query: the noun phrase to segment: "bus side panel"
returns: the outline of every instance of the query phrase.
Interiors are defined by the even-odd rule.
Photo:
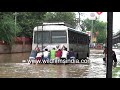
[[[88,47],[89,49],[88,45],[84,45],[80,44],[79,45],[73,44],[69,44],[69,48],[73,48],[73,50],[75,53],[77,59],[83,59],[87,58],[89,53],[89,51]]]
[[[74,53],[75,52],[77,59],[84,59],[88,57],[89,57],[89,39],[88,35],[85,34],[80,32],[74,31],[71,29],[70,30],[69,28],[68,33],[69,37],[68,35],[69,41],[69,49],[73,48]]]

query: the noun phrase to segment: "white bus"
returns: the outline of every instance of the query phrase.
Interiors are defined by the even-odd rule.
[[[76,30],[65,25],[65,23],[43,23],[43,25],[42,26],[38,26],[34,28],[33,32],[33,36],[32,49],[36,49],[35,48],[37,45],[42,51],[47,48],[49,50],[53,49],[51,48],[55,48],[57,47],[62,48],[63,44],[67,49],[68,51],[72,48],[76,55],[76,58],[79,59],[84,59],[88,57],[89,57],[89,36],[86,34],[79,31],[76,31]]]

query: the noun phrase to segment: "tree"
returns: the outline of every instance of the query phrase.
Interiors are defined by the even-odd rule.
[[[1,33],[0,38],[0,40],[2,40],[8,43],[8,44],[12,44],[14,40],[12,40],[16,37],[14,36],[23,36],[32,37],[33,28],[38,25],[41,23],[39,22],[42,22],[44,15],[46,12],[19,12],[16,17],[16,30],[15,27],[15,19],[14,12],[0,12],[0,35]]]
[[[0,40],[2,40],[9,44],[12,44],[14,42],[15,32],[19,32],[20,31],[18,27],[18,25],[16,31],[15,30],[15,24],[14,19],[12,15],[12,13],[8,12],[0,12],[0,32],[1,36],[0,34]]]
[[[92,26],[91,23],[92,21],[88,19],[83,20],[80,22],[82,22],[81,26],[83,27],[82,30],[83,31],[90,31]]]
[[[107,23],[102,21],[100,21],[97,19],[95,20],[93,20],[93,34],[96,38],[97,36],[97,43],[104,43],[106,39],[106,29]],[[92,21],[88,19],[86,19],[82,21],[82,25],[84,29],[82,30],[85,31],[91,31],[92,27],[91,21],[92,23]]]
[[[44,21],[47,22],[64,22],[71,25],[71,27],[75,28],[74,27],[76,26],[75,17],[76,19],[75,14],[74,12],[48,12],[45,14],[45,18]]]
[[[21,36],[32,37],[33,30],[35,26],[40,25],[41,22],[43,22],[44,14],[47,12],[19,12],[18,16],[17,17],[17,21],[19,25],[20,25],[22,29],[21,30],[17,35],[17,36]]]
[[[98,31],[97,42],[100,43],[104,43],[106,40],[107,35],[106,37],[107,30],[106,26],[107,28],[107,23],[103,22],[104,21],[95,20],[94,23],[94,27],[93,25],[94,29],[94,34],[97,30]]]

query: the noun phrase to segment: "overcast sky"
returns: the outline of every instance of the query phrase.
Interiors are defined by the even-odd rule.
[[[120,29],[120,12],[113,12],[113,32],[115,32],[115,33],[119,31]],[[102,14],[98,15],[96,12],[79,12],[82,14],[83,13],[84,15],[85,16],[81,16],[81,19],[89,18],[90,17],[90,13],[95,13],[96,16],[100,18],[99,20],[106,22],[107,22],[107,12],[102,12]],[[77,12],[75,13],[77,14],[76,17],[79,17]]]

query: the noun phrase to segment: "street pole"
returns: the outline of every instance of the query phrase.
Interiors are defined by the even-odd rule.
[[[15,38],[16,36],[16,11],[15,13]]]
[[[37,26],[37,48],[38,46],[38,24]]]
[[[78,12],[79,14],[79,27],[80,25],[80,12]]]
[[[15,38],[16,36],[16,30],[17,18],[17,14],[19,13],[15,12],[13,15],[15,16]]]
[[[91,32],[91,44],[92,46],[92,42],[93,34],[92,36],[93,32],[93,21],[92,19],[92,23]]]
[[[43,51],[43,23],[42,25],[42,53]]]
[[[78,21],[78,30],[80,30],[81,32],[80,21],[80,12],[78,12],[79,16]]]
[[[42,56],[43,54],[43,22],[42,24]]]
[[[107,66],[106,70],[107,68],[106,73],[106,78],[112,78],[112,61],[113,63],[112,58],[112,38],[113,24],[113,12],[107,12]]]

